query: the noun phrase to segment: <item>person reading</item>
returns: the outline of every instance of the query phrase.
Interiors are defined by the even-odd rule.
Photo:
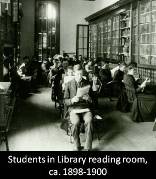
[[[131,104],[132,120],[137,122],[149,120],[154,120],[155,110],[156,108],[155,95],[147,95],[144,93],[143,92],[147,85],[149,85],[151,79],[147,78],[140,84],[136,81],[134,77],[136,69],[136,67],[132,64],[130,64],[127,68],[127,74],[124,75],[124,79],[123,80],[125,87],[128,100],[129,103]]]
[[[65,75],[63,77],[63,81],[62,88],[64,92],[65,86],[69,81],[70,81],[74,79],[73,68],[74,67],[69,66],[67,69],[67,71]]]
[[[93,126],[92,122],[93,118],[92,113],[90,109],[91,100],[90,93],[91,87],[89,87],[89,82],[83,78],[83,70],[81,69],[79,69],[75,71],[75,75],[74,79],[67,83],[65,87],[64,97],[65,101],[65,103],[68,107],[69,112],[70,116],[70,120],[72,124],[72,133],[74,140],[74,150],[81,150],[80,137],[80,124],[82,118],[84,121],[86,136],[85,146],[84,149],[87,150],[87,151],[92,149],[93,131]],[[80,89],[81,87],[81,91]]]
[[[146,86],[150,83],[150,80],[147,76],[146,79],[140,84],[138,84],[138,82],[135,78],[134,73],[135,75],[135,69],[136,67],[132,64],[130,64],[127,68],[127,74],[124,75],[123,81],[125,85],[130,87],[131,88],[135,89],[136,93],[143,92]]]

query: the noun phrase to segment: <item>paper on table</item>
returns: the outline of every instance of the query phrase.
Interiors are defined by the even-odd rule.
[[[77,93],[76,96],[79,97],[83,97],[83,96],[88,94],[90,89],[90,85],[87,85],[87,86],[80,88],[77,89]]]

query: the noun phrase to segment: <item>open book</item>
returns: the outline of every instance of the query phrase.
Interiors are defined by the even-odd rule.
[[[149,82],[150,84],[150,79],[148,78],[146,78],[144,82],[141,82],[143,83],[139,86],[142,88],[142,93],[144,90],[144,89]]]
[[[76,96],[79,97],[83,97],[84,95],[88,95],[90,89],[90,85],[87,85],[87,86],[80,88],[77,89],[77,93]]]

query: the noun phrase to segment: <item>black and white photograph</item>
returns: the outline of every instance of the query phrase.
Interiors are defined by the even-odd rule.
[[[0,151],[83,151],[156,151],[156,0],[0,0]]]

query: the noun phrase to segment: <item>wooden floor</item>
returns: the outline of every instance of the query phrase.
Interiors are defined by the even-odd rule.
[[[50,97],[51,93],[49,88],[41,88],[38,92],[30,95],[27,99],[18,101],[18,107],[15,113],[11,124],[11,128],[9,134],[9,146],[11,151],[73,151],[73,144],[71,144],[69,138],[66,134],[60,127],[61,122],[58,111],[54,108],[54,104],[51,102]],[[119,112],[115,110],[116,101],[111,102],[106,98],[100,100],[100,113],[103,117],[103,120],[97,123],[100,123],[100,127],[98,131],[100,135],[100,141],[98,141],[96,135],[94,137],[93,146],[93,150],[104,151],[156,151],[156,135],[152,130],[153,122],[134,123],[130,118],[129,114]],[[0,147],[1,151],[5,150],[5,146],[3,143]],[[83,144],[85,140],[85,137],[82,133],[81,138]]]

